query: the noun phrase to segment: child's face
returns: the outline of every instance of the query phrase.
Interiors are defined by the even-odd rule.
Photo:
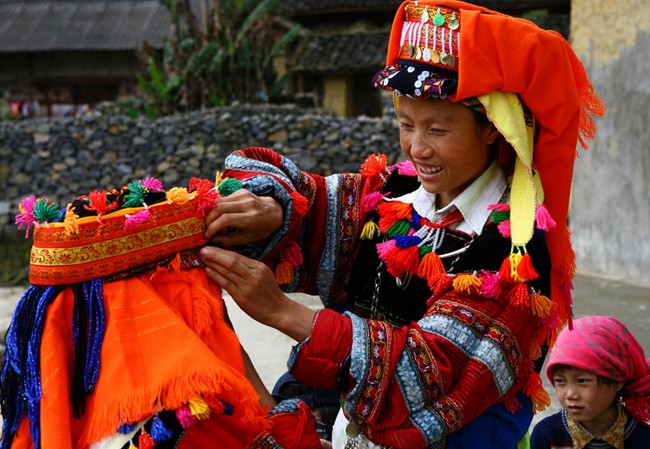
[[[553,383],[558,399],[563,407],[572,417],[597,436],[599,431],[605,431],[609,429],[617,417],[616,410],[616,398],[623,383],[610,383],[599,381],[598,376],[590,372],[570,367],[557,367],[553,375]]]
[[[488,167],[490,160],[490,144],[498,137],[498,132],[494,126],[479,126],[471,110],[464,106],[447,100],[415,100],[403,96],[399,98],[397,113],[400,129],[400,144],[402,149],[413,163],[425,190],[438,196],[438,207],[444,207],[463,191],[467,187]]]

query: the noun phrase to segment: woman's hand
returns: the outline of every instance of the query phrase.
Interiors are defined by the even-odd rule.
[[[257,321],[280,331],[297,341],[301,341],[308,337],[311,332],[315,312],[311,309],[294,301],[283,293],[270,269],[263,263],[246,257],[235,252],[215,247],[203,247],[200,253],[201,258],[205,265],[208,276],[226,290],[243,311]]]
[[[206,228],[205,238],[223,247],[233,247],[263,240],[279,229],[283,221],[283,211],[281,205],[271,197],[260,197],[243,188],[228,196],[220,198],[217,202],[215,208],[206,216]]]

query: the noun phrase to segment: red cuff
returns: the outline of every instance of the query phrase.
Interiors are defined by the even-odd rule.
[[[310,386],[328,389],[334,389],[340,387],[340,375],[349,376],[349,370],[346,361],[350,353],[352,344],[352,326],[349,318],[329,309],[322,309],[316,315],[314,325],[310,337],[298,346],[288,371],[300,382]],[[350,382],[346,378],[346,383]]]

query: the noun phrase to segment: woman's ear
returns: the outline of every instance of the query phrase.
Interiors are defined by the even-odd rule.
[[[487,134],[487,140],[489,145],[493,144],[500,135],[499,131],[497,129],[493,123],[490,123],[488,127]]]

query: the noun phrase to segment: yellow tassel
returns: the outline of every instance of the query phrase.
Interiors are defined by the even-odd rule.
[[[455,290],[469,294],[475,294],[479,292],[480,287],[481,283],[480,279],[476,276],[471,274],[465,273],[466,274],[461,274],[456,277],[453,282],[453,286]]]
[[[218,171],[216,173],[215,184],[214,182],[215,187],[217,187],[223,182],[223,178],[224,174],[222,172]]]
[[[424,255],[418,269],[417,276],[423,279],[428,279],[432,276],[440,275],[446,272],[443,264],[440,258],[435,252],[432,251]]]
[[[207,420],[210,416],[211,410],[207,403],[201,399],[191,399],[189,402],[189,406],[191,414],[195,417],[200,420]]]
[[[380,233],[379,227],[375,222],[371,221],[365,223],[362,230],[360,238],[366,240],[370,240]]]
[[[294,268],[290,262],[286,260],[282,260],[277,266],[275,271],[275,275],[277,282],[282,285],[290,283],[294,278]]]
[[[131,442],[129,446],[129,449],[137,449],[137,447]]]
[[[512,253],[509,255],[510,267],[510,273],[511,277],[514,282],[526,282],[519,274],[517,270],[521,261],[523,257],[520,253]]]
[[[532,314],[541,318],[546,318],[550,315],[552,307],[552,301],[547,297],[538,293],[535,293],[530,296],[531,304]]]
[[[190,194],[188,193],[186,188],[182,187],[172,187],[166,194],[166,198],[169,204],[173,203],[180,205],[187,203],[190,199]]]
[[[79,226],[77,221],[79,217],[75,212],[75,208],[70,204],[68,204],[66,210],[64,221],[65,229],[67,235],[75,234],[79,234]]]

